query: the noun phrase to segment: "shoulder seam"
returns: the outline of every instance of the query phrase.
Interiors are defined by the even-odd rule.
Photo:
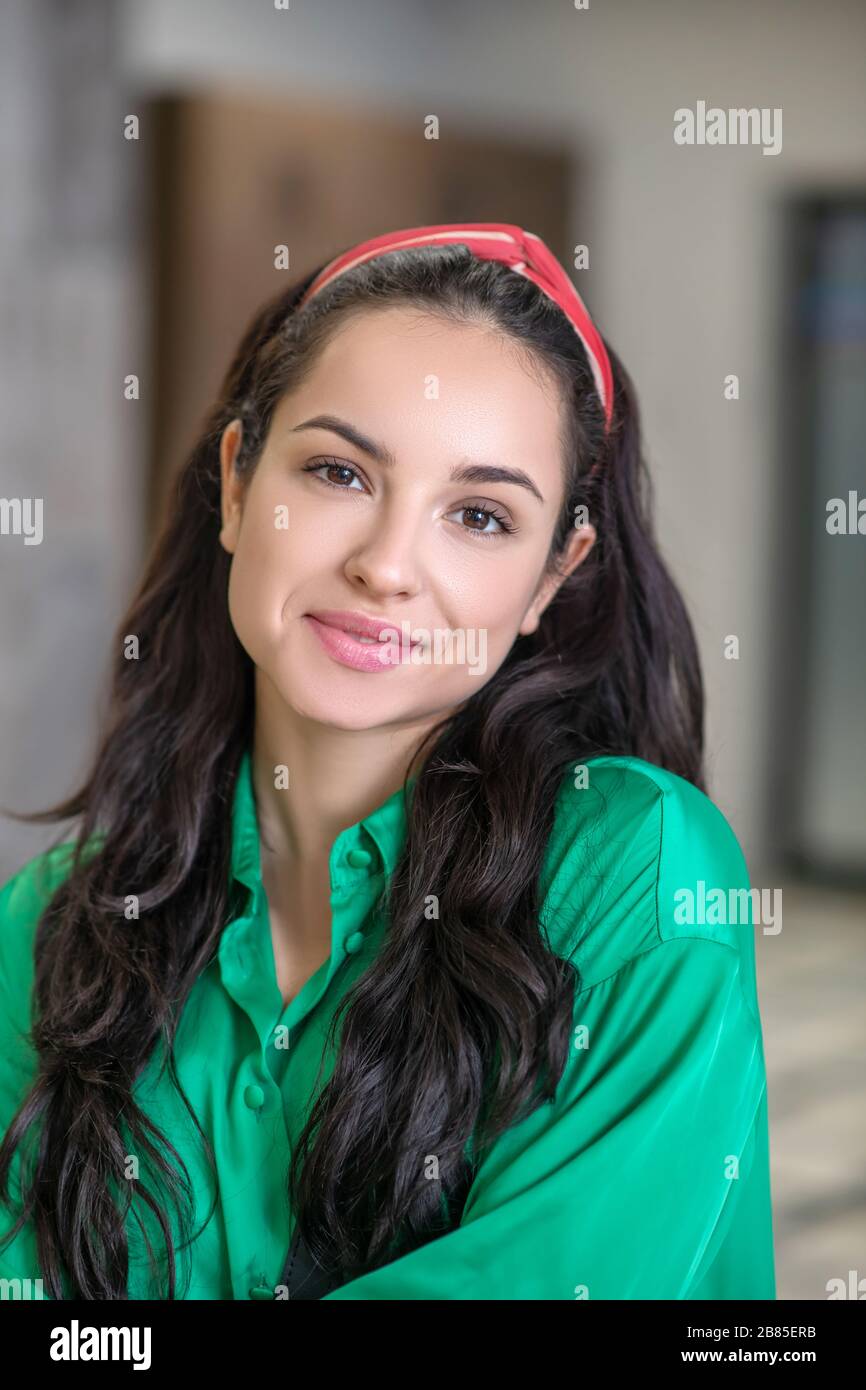
[[[747,1012],[762,1034],[762,1025],[759,1011],[750,998],[743,973],[739,947],[735,942],[723,940],[717,937],[703,935],[681,936],[663,936],[661,932],[661,921],[659,897],[662,866],[662,856],[664,813],[664,800],[667,789],[659,786],[660,798],[659,852],[658,856],[655,889],[655,924],[657,937],[660,944],[675,940],[704,940],[724,947],[734,952],[738,959],[738,968],[737,973],[741,997]],[[748,875],[748,865],[743,851],[735,832],[722,811],[706,793],[701,792],[736,842]],[[697,792],[702,790],[682,779]],[[751,892],[751,882],[747,879],[749,886],[746,891]]]
[[[658,799],[659,813],[658,848],[654,892],[655,930],[657,941],[661,942],[666,938],[662,937],[660,926],[660,903],[659,903],[664,823],[664,790],[659,788],[660,794]]]
[[[677,936],[669,938],[661,938],[652,946],[631,956],[607,975],[575,991],[575,997],[584,994],[613,979],[624,970],[636,962],[666,946],[688,941],[698,941],[708,945],[718,947],[724,951],[731,952],[737,959],[738,971],[739,975],[739,954],[735,946],[731,943],[707,936]],[[749,1013],[753,1014],[750,1008]]]

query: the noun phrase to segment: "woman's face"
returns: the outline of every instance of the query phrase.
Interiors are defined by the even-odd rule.
[[[233,473],[241,426],[234,420],[221,437],[223,546],[232,556],[228,607],[239,641],[288,706],[305,718],[346,730],[409,726],[438,717],[469,699],[493,676],[519,635],[531,633],[559,584],[542,574],[564,490],[560,407],[554,383],[528,369],[515,347],[485,327],[449,325],[403,305],[359,314],[344,322],[324,349],[306,382],[279,402],[258,465],[246,485]],[[565,574],[581,562],[596,537],[592,527],[583,527],[570,537]],[[333,625],[357,620],[386,623],[382,636],[365,644]]]

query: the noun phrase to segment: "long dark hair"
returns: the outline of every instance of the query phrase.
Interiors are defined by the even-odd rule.
[[[548,947],[539,928],[538,882],[558,788],[569,766],[598,753],[639,756],[703,787],[703,683],[691,622],[655,544],[636,397],[629,376],[609,346],[615,384],[613,429],[608,438],[583,346],[560,310],[521,276],[455,245],[391,253],[347,272],[300,310],[294,307],[313,276],[272,298],[253,317],[175,490],[142,580],[116,631],[111,696],[105,730],[85,784],[70,799],[20,820],[49,821],[81,817],[71,868],[42,913],[37,929],[32,1037],[40,1068],[0,1148],[0,1198],[8,1203],[12,1154],[22,1148],[22,1212],[10,1236],[33,1218],[41,1273],[50,1296],[93,1299],[128,1298],[127,1216],[149,1211],[165,1239],[168,1299],[179,1296],[175,1250],[189,1246],[190,1181],[175,1149],[134,1101],[132,1085],[157,1047],[179,1090],[172,1049],[179,1013],[232,916],[230,809],[240,758],[252,735],[254,669],[229,620],[227,596],[230,557],[221,546],[219,440],[235,416],[244,424],[237,469],[246,476],[255,470],[277,402],[298,385],[347,314],[405,303],[457,323],[488,323],[555,375],[564,407],[564,500],[547,561],[554,571],[582,505],[597,530],[597,543],[547,607],[536,633],[518,638],[498,672],[425,738],[408,812],[404,852],[382,899],[389,926],[379,955],[341,1002],[331,1027],[341,1037],[332,1076],[319,1091],[292,1159],[286,1182],[299,1230],[321,1265],[350,1279],[424,1243],[455,1223],[472,1174],[471,1158],[553,1094],[566,1062],[577,971]],[[135,937],[122,930],[129,884],[141,885]],[[147,1180],[122,1181],[129,1151],[143,1156]],[[420,930],[429,893],[440,897],[436,930]],[[179,1211],[183,1239],[174,1247],[165,1202]],[[439,1157],[439,1184],[422,1172],[428,1154]],[[140,660],[125,660],[126,635],[138,636]]]

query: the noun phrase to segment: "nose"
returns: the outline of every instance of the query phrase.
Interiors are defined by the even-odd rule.
[[[418,527],[413,525],[404,508],[401,512],[394,506],[388,515],[385,508],[367,524],[369,528],[354,545],[344,568],[350,581],[361,584],[372,593],[385,595],[417,593],[421,587],[422,553],[418,535]]]

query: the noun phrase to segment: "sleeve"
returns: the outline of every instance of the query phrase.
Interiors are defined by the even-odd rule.
[[[46,898],[39,888],[41,857],[26,865],[4,883],[0,892],[0,1058],[0,1128],[4,1132],[34,1074],[28,1038],[31,1021],[31,994],[34,971],[32,952],[35,929]]]
[[[14,1115],[37,1075],[39,1065],[29,1036],[32,1022],[32,993],[35,973],[34,948],[36,931],[42,912],[67,871],[72,846],[67,842],[39,854],[26,863],[0,887],[0,1134],[5,1134]],[[13,1167],[17,1170],[17,1154]]]
[[[34,929],[44,901],[37,887],[37,861],[31,861],[5,882],[0,890],[0,1135],[5,1136],[13,1117],[36,1076],[36,1059],[29,1041],[30,1015],[30,995],[33,977],[31,949]],[[36,1262],[35,1238],[29,1223],[10,1242],[8,1238],[18,1214],[20,1150],[14,1156],[10,1172],[10,1190],[13,1200],[13,1209],[0,1203],[0,1278],[35,1280]],[[41,1287],[37,1280],[24,1286],[35,1291],[28,1296],[42,1298]]]
[[[747,1159],[753,1154],[766,1084],[760,1026],[745,1000],[738,950],[721,941],[695,936],[662,940],[575,996],[573,1044],[555,1098],[498,1139],[476,1173],[458,1228],[414,1251],[331,1292],[329,1299],[469,1300],[680,1299],[689,1297],[712,1262],[743,1186],[750,1182]]]

